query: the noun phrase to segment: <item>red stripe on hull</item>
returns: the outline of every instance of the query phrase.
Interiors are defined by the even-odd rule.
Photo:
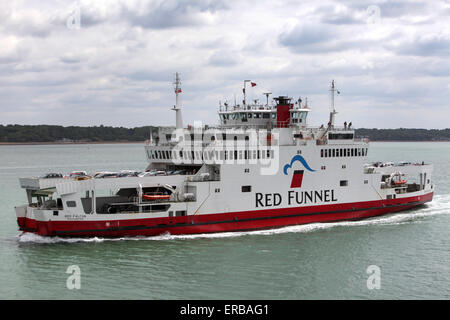
[[[151,236],[160,235],[168,232],[173,235],[224,232],[277,228],[286,226],[322,222],[330,222],[362,219],[405,210],[432,200],[433,192],[425,195],[406,198],[353,203],[314,206],[271,209],[228,213],[197,215],[181,217],[136,219],[130,220],[80,221],[54,221],[44,222],[26,218],[18,218],[20,230],[32,232],[45,236],[76,237],[118,237]]]

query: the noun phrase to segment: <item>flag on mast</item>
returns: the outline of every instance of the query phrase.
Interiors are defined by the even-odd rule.
[[[252,88],[253,87],[257,85],[256,83],[252,82],[251,83]]]

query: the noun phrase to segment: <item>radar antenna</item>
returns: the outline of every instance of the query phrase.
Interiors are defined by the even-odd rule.
[[[268,104],[269,98],[269,96],[273,93],[269,92],[266,92],[268,93],[264,93],[262,94],[266,95],[266,106],[270,105]]]

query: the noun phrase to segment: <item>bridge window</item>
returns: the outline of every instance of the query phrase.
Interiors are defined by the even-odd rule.
[[[353,139],[353,133],[329,133],[328,136],[329,140],[348,140]]]

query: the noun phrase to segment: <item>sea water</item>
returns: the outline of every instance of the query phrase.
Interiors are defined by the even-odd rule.
[[[291,226],[273,230],[178,236],[167,234],[155,237],[109,239],[97,238],[80,239],[49,238],[18,232],[14,206],[26,203],[25,192],[19,186],[19,177],[40,175],[51,172],[68,173],[75,170],[92,172],[106,170],[144,169],[146,165],[143,144],[133,144],[0,146],[0,299],[450,299],[450,142],[431,142],[391,143],[371,143],[369,161],[423,161],[434,164],[433,182],[435,186],[434,200],[427,205],[400,213],[359,221]],[[80,272],[76,273],[79,289],[69,284],[75,267]]]

